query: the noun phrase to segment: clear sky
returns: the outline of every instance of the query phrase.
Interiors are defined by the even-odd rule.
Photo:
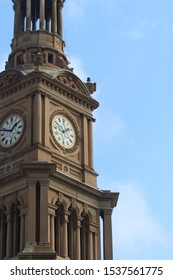
[[[66,0],[63,13],[64,23],[64,39],[66,43],[66,53],[75,73],[84,81],[90,76],[93,82],[97,82],[97,91],[94,96],[100,103],[100,107],[94,114],[96,121],[94,128],[95,170],[99,173],[98,182],[99,189],[106,189],[120,193],[118,204],[113,213],[114,259],[173,259],[173,0]],[[2,71],[10,49],[10,43],[13,36],[13,18],[12,1],[0,0],[0,70]]]

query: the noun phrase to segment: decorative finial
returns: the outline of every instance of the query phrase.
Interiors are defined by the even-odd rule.
[[[88,76],[87,81],[85,84],[87,87],[91,95],[92,94],[96,91],[96,83],[92,83],[90,77],[89,78]]]

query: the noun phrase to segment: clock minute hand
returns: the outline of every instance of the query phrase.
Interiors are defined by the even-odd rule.
[[[10,131],[12,132],[14,128],[18,125],[21,120],[19,120],[19,121],[15,123]]]
[[[59,125],[55,120],[55,122],[58,126],[60,130],[60,131],[64,132],[64,131],[61,125]]]

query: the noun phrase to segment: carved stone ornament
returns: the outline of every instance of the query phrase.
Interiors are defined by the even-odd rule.
[[[77,81],[72,80],[74,79],[69,75],[61,75],[57,77],[57,80],[76,90],[78,91],[82,91],[82,90],[76,82]]]
[[[21,76],[19,74],[15,73],[4,73],[4,75],[0,76],[0,90],[6,86],[14,82],[19,79],[20,79]]]

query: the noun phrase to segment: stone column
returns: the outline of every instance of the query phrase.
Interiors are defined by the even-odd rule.
[[[11,252],[12,240],[13,236],[11,236],[11,224],[10,213],[7,213],[7,231],[6,246],[6,255],[5,259],[9,259],[11,256]]]
[[[88,166],[88,160],[89,162],[88,157],[88,123],[87,116],[85,115],[83,115],[83,139],[84,147],[83,145],[84,160],[84,166]]]
[[[29,180],[28,183],[28,219],[27,223],[28,225],[27,230],[28,228],[28,233],[27,237],[28,239],[27,241],[35,245],[37,244],[36,241],[36,185],[35,187],[36,182],[31,180]]]
[[[29,31],[31,30],[31,0],[26,0],[26,30]]]
[[[45,28],[45,0],[40,0],[40,30],[44,30]]]
[[[60,37],[62,37],[62,11],[64,0],[57,0],[58,2],[57,1],[58,7],[58,16],[56,17],[58,17],[57,21],[58,19],[58,25],[57,23],[58,27],[56,28],[58,28],[57,32]]]
[[[67,228],[68,218],[68,214],[65,214],[63,227],[63,231],[64,237],[63,235],[64,240],[63,247],[63,256],[64,258],[68,258],[68,235]]]
[[[14,1],[13,9],[14,11],[14,38],[17,34],[17,3],[20,3],[16,1]]]
[[[20,231],[20,251],[21,253],[24,248],[25,244],[25,215],[23,214],[21,214],[21,218]]]
[[[54,215],[52,214],[50,214],[50,247],[53,252],[55,249],[55,238],[54,231],[55,233],[54,228]]]
[[[88,258],[89,260],[93,260],[93,236],[91,231],[89,231],[88,236],[88,242],[89,240],[88,249]]]
[[[44,145],[48,148],[50,148],[50,137],[49,133],[47,133],[49,130],[49,120],[46,113],[44,115],[44,127],[45,125],[44,134]],[[44,112],[49,112],[50,110],[50,101],[49,97],[45,95],[44,104]]]
[[[49,33],[50,31],[50,20],[49,16],[46,20],[46,29]]]
[[[57,0],[52,0],[52,33],[57,33]]]
[[[76,236],[76,242],[75,246],[76,254],[76,258],[77,260],[81,260],[81,242],[80,235],[81,221],[79,220],[77,220]]]
[[[39,245],[41,245],[41,246],[46,244],[47,246],[48,242],[48,190],[49,180],[40,180],[40,214],[41,212],[40,219],[40,240]]]
[[[92,124],[92,120],[90,117],[88,120],[88,144],[89,160],[89,166],[92,170],[93,168],[93,135]]]
[[[15,14],[14,15],[14,37],[20,34],[21,31],[22,33],[23,21],[22,23],[21,8],[21,0],[18,0],[14,1],[14,7],[13,5],[14,11]]]
[[[112,209],[104,209],[103,212],[103,238],[104,256],[104,260],[111,260],[113,259],[112,244],[112,220],[111,222]]]
[[[33,110],[34,108],[33,117],[34,121],[33,124],[34,128],[33,135],[34,144],[41,144],[42,140],[41,138],[42,126],[42,108],[41,97],[41,93],[36,91],[35,94],[34,99],[34,103]]]

